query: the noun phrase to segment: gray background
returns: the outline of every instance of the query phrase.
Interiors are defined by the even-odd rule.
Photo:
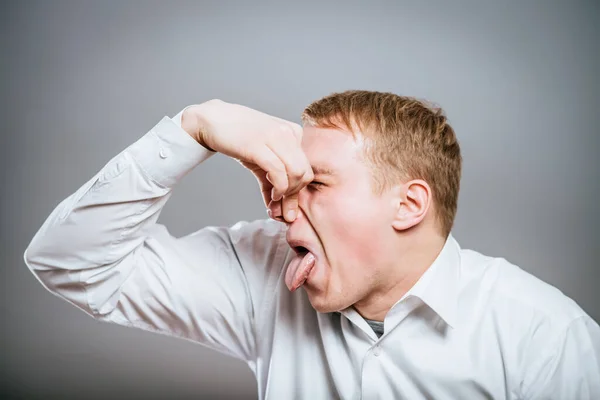
[[[374,89],[427,98],[443,105],[458,135],[464,155],[464,174],[454,234],[463,247],[506,258],[564,291],[598,321],[600,317],[597,198],[599,191],[598,149],[600,7],[597,2],[498,1],[493,3],[339,2],[296,1],[292,3],[127,1],[22,1],[0,5],[2,174],[1,255],[1,384],[3,393],[30,398],[256,398],[254,377],[245,365],[189,342],[98,322],[44,290],[22,262],[24,248],[52,209],[111,159],[166,115],[172,116],[185,106],[214,98],[240,103],[298,122],[303,107],[316,98],[344,89]],[[176,235],[183,235],[208,224],[231,224],[238,220],[267,217],[254,178],[236,163],[218,155],[193,172],[178,187],[160,219]]]

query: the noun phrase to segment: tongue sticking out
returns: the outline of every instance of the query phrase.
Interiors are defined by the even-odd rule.
[[[299,255],[294,258],[288,265],[285,278],[285,282],[289,290],[293,292],[305,282],[315,264],[315,258],[312,253],[308,252],[304,257]]]

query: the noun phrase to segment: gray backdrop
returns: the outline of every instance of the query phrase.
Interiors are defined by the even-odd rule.
[[[28,270],[21,257],[32,236],[55,206],[87,180],[111,158],[142,135],[165,115],[172,116],[186,105],[216,98],[247,105],[298,122],[303,107],[316,98],[344,89],[374,89],[430,99],[443,105],[458,135],[464,155],[464,171],[455,234],[462,246],[505,258],[564,291],[598,321],[600,317],[597,199],[599,191],[598,149],[600,7],[597,2],[508,2],[434,3],[365,1],[336,3],[304,0],[289,3],[128,1],[22,1],[0,5],[2,173],[1,256],[1,391],[22,398],[257,398],[254,377],[244,364],[189,342],[98,322],[46,291]],[[231,224],[238,220],[267,217],[254,178],[235,162],[218,155],[189,175],[178,187],[160,219],[176,235],[183,235],[208,224]]]

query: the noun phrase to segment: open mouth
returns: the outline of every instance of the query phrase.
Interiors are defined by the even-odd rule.
[[[300,256],[305,256],[309,251],[306,247],[302,246],[294,246],[293,249],[299,257]]]
[[[293,251],[298,255],[301,256],[305,255],[310,252],[314,252],[313,246],[306,240],[298,239],[288,239],[288,244]]]
[[[289,241],[288,243],[296,254],[288,266],[285,276],[285,282],[289,290],[293,292],[299,287],[302,286],[307,279],[311,271],[315,265],[315,256],[312,250],[305,246],[307,242],[295,241]]]

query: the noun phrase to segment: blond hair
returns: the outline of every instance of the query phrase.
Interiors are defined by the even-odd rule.
[[[360,134],[365,141],[365,155],[373,170],[374,183],[373,190],[380,194],[394,184],[411,179],[424,179],[432,189],[433,203],[442,233],[446,236],[450,233],[456,214],[462,162],[459,145],[453,129],[448,123],[442,109],[424,101],[391,93],[353,90],[339,93],[334,93],[310,104],[302,114],[302,122],[320,127],[339,129],[351,132],[355,137]]]

